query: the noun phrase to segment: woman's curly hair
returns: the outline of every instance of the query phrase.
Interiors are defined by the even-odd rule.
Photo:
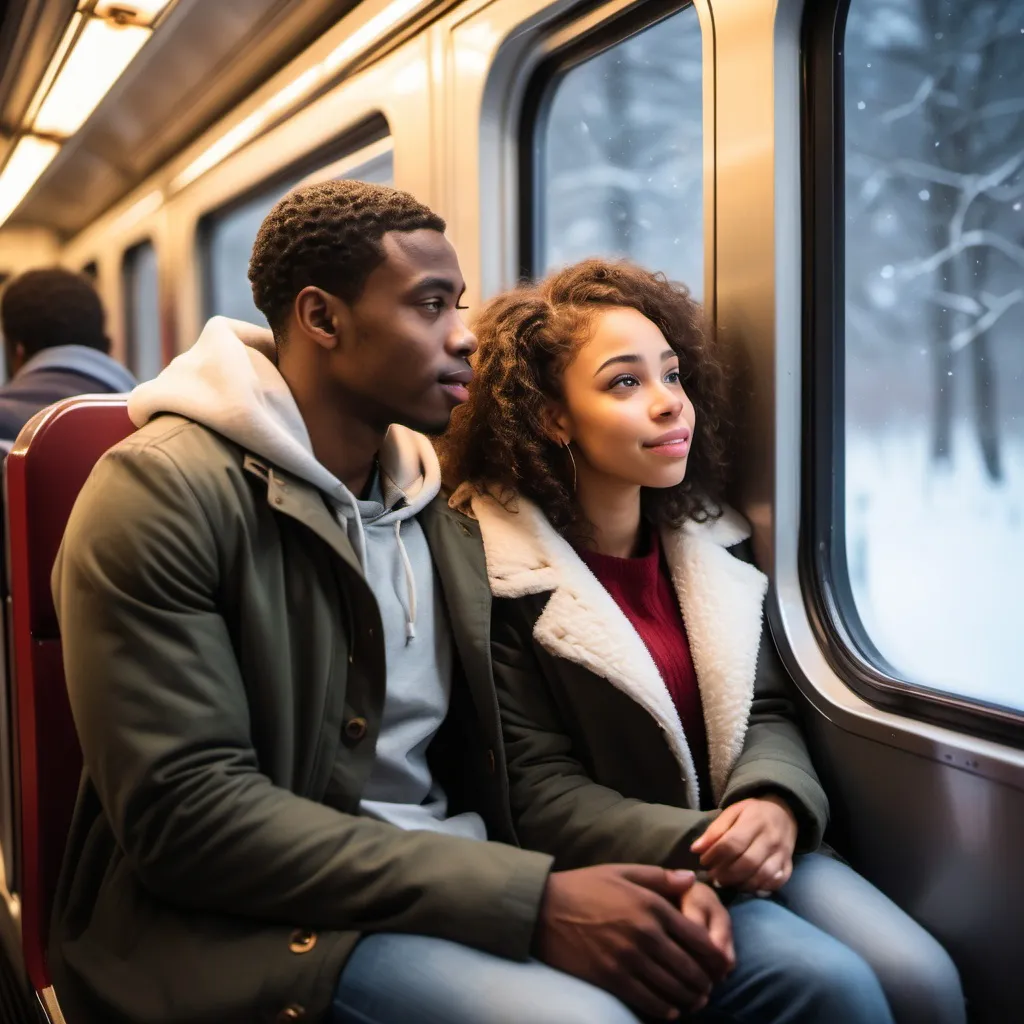
[[[608,307],[632,307],[656,324],[679,358],[681,382],[696,411],[696,426],[685,480],[673,488],[641,490],[642,510],[647,521],[656,526],[677,526],[687,519],[705,521],[719,516],[726,474],[726,386],[724,368],[704,326],[702,309],[685,288],[627,261],[589,259],[556,272],[535,286],[524,286],[495,298],[483,309],[473,326],[479,343],[469,401],[455,411],[440,448],[446,482],[453,486],[467,482],[479,492],[497,493],[504,502],[519,494],[536,503],[559,533],[577,539],[590,531],[573,494],[572,467],[565,449],[548,434],[548,403],[562,399],[562,373],[588,336],[595,316]]]

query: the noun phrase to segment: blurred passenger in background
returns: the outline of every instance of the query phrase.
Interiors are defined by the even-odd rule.
[[[126,392],[137,383],[130,372],[109,356],[110,341],[105,332],[105,315],[99,297],[86,277],[60,268],[31,270],[14,279],[6,288],[0,301],[0,328],[3,334],[8,382],[0,387],[0,453],[6,454],[25,423],[38,411],[60,400],[81,394]]]

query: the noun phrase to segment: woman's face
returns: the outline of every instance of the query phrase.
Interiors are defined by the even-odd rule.
[[[669,488],[684,480],[695,423],[695,411],[679,380],[679,359],[655,324],[633,308],[613,307],[598,315],[589,339],[581,347],[563,374],[564,402],[552,411],[561,436],[569,438],[581,475],[598,477],[609,483],[618,482],[653,488]]]

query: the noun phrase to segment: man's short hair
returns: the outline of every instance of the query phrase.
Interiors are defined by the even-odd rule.
[[[389,232],[410,232],[424,229],[445,232],[445,221],[409,194],[387,186],[347,180],[333,180],[296,189],[282,198],[263,221],[256,239],[249,268],[255,306],[264,314],[278,341],[282,341],[283,331],[296,296],[305,287],[316,286],[350,303],[358,299],[371,272],[386,259],[381,239]]]
[[[47,268],[28,271],[10,281],[0,299],[0,324],[6,345],[21,344],[29,357],[42,350],[62,345],[81,345],[109,353],[110,343],[105,333],[105,316],[102,304],[92,284],[83,276],[61,268]]]

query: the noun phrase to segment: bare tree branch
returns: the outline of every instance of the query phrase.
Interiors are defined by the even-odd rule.
[[[949,346],[951,352],[958,352],[983,335],[1010,309],[1024,301],[1024,289],[1018,288],[994,302],[989,310],[985,314],[972,324],[958,332],[950,339]]]
[[[954,240],[962,234],[967,214],[971,206],[980,194],[1001,184],[1024,164],[1024,153],[1016,153],[991,172],[981,175],[971,175],[967,177],[968,183],[962,193],[950,227],[950,235]]]
[[[897,276],[904,280],[911,280],[935,271],[950,259],[971,248],[988,247],[998,250],[1019,266],[1024,268],[1024,246],[1017,244],[990,230],[980,229],[965,232],[955,241],[925,258],[907,262],[896,268]]]
[[[943,308],[953,309],[971,316],[983,316],[985,308],[972,297],[966,295],[942,291],[934,291],[927,294],[928,299]]]
[[[932,95],[935,89],[936,81],[934,76],[928,75],[921,83],[914,95],[909,101],[883,113],[880,118],[883,123],[891,124],[900,119],[911,115],[921,108]]]

